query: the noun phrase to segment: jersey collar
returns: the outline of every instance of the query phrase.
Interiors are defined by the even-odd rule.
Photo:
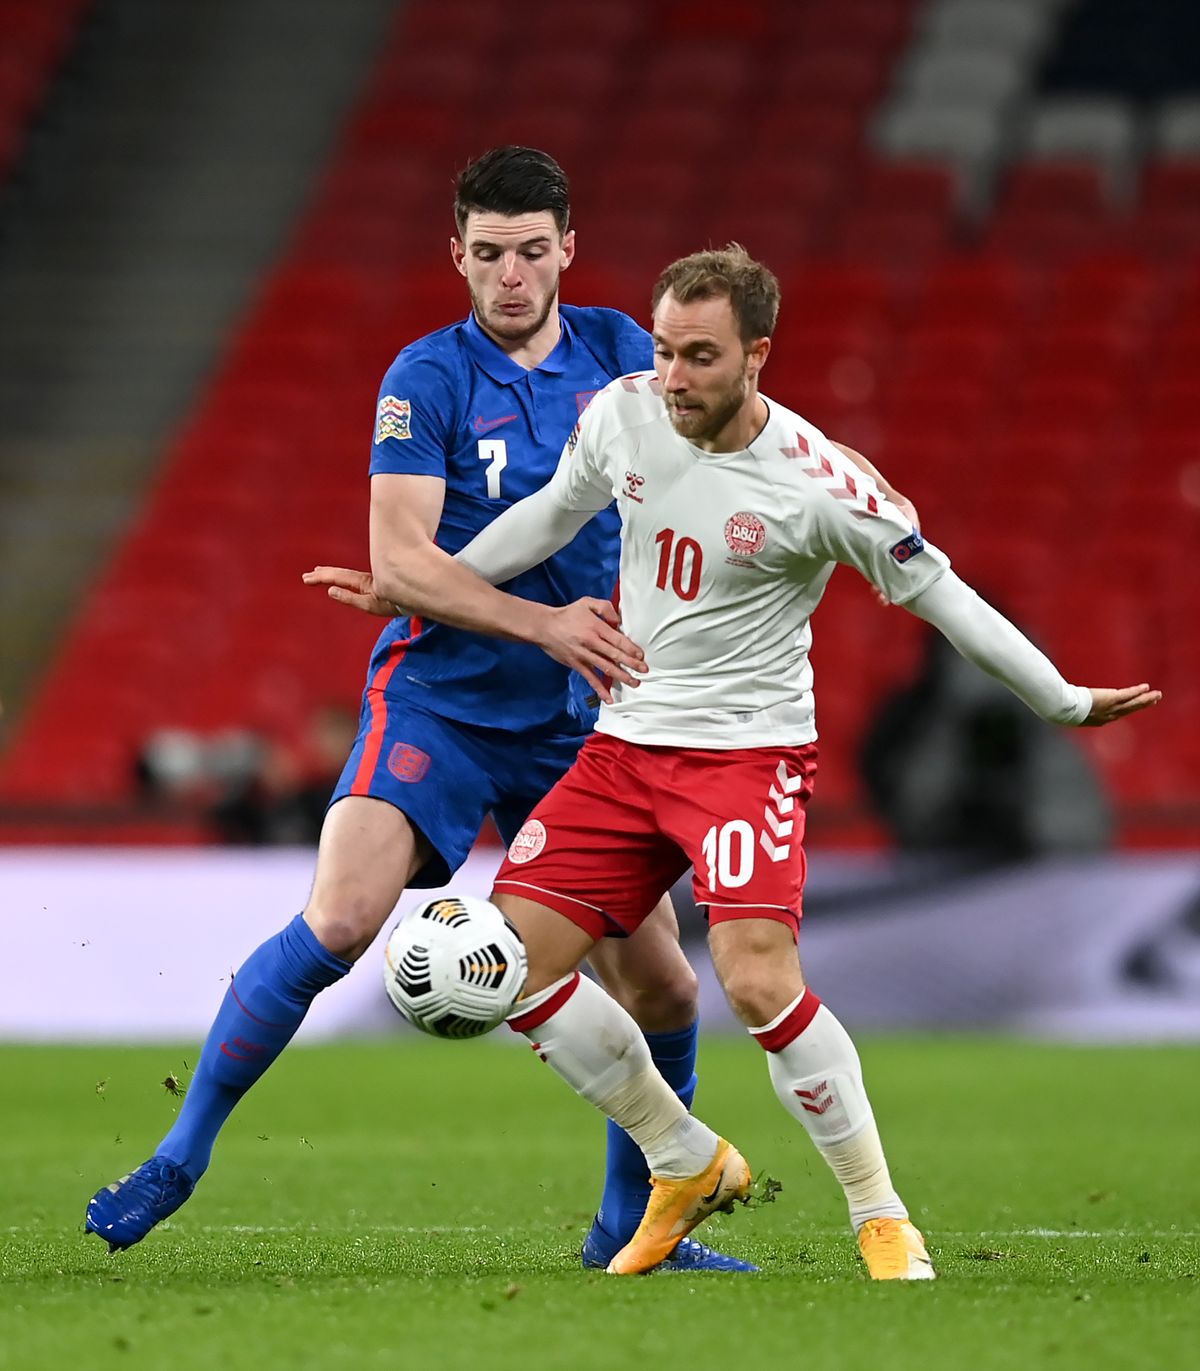
[[[748,455],[757,458],[768,456],[770,440],[769,435],[774,423],[775,415],[774,404],[759,392],[767,407],[767,417],[762,427],[752,439],[746,448],[730,452],[713,453],[700,448],[686,439],[683,439],[694,456],[710,464],[716,461],[733,459]]]
[[[462,335],[474,361],[497,383],[507,385],[531,374],[529,370],[514,362],[483,330],[472,313],[465,322]],[[568,367],[573,346],[573,329],[560,311],[561,337],[552,351],[534,371],[561,375]]]

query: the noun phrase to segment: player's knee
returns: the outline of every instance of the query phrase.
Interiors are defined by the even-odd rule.
[[[334,955],[349,961],[356,961],[372,943],[387,917],[388,910],[381,908],[380,902],[361,889],[344,888],[330,894],[312,897],[304,912],[305,920],[323,946]]]
[[[699,985],[696,973],[681,955],[671,966],[663,968],[653,981],[632,986],[623,986],[621,996],[627,1009],[641,1028],[648,1032],[666,1032],[685,1027],[694,1022],[698,1013]]]
[[[745,958],[726,968],[722,980],[724,990],[731,1007],[742,1022],[751,1027],[759,1027],[770,1022],[786,1004],[785,990],[775,967],[767,959]]]

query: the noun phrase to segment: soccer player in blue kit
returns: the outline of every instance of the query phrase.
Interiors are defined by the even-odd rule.
[[[609,698],[605,677],[633,685],[640,651],[620,633],[609,597],[616,578],[620,526],[614,506],[591,522],[567,548],[507,586],[517,601],[470,580],[473,604],[456,610],[444,591],[462,571],[452,556],[505,508],[545,485],[556,468],[563,441],[594,394],[615,378],[653,365],[650,335],[616,310],[558,305],[559,276],[574,256],[566,177],[551,157],[533,149],[504,147],[481,156],[458,177],[452,259],[468,284],[473,309],[468,318],[405,347],[380,388],[371,458],[370,536],[373,588],[385,597],[394,568],[438,588],[443,622],[397,616],[385,626],[371,658],[358,738],[331,800],[320,842],[313,888],[304,912],[250,955],[232,980],[202,1051],[178,1118],[149,1161],[92,1197],[85,1226],[116,1250],[132,1246],[185,1202],[208,1166],[216,1136],[236,1104],[288,1044],[318,992],[339,980],[375,938],[405,888],[441,887],[464,861],[489,811],[506,844],[572,762],[592,726],[588,690]],[[665,899],[634,937],[604,942],[591,960],[605,986],[639,1023],[662,1075],[689,1107],[696,1085],[696,978],[679,947],[674,912]],[[583,1265],[604,1269],[642,1218],[650,1185],[644,1156],[630,1138],[610,1123],[604,1196],[582,1250]],[[663,1266],[744,1272],[756,1268],[687,1237]]]

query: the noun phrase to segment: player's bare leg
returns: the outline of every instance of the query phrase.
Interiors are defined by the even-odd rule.
[[[645,1039],[628,1013],[598,986],[582,978],[576,968],[595,943],[593,937],[559,913],[523,897],[495,892],[493,899],[522,935],[530,961],[526,992],[509,1022],[529,1039],[536,1053],[575,1089],[631,1136],[644,1153],[653,1175],[653,1191],[644,1217],[631,1242],[614,1257],[608,1269],[617,1274],[633,1274],[655,1268],[703,1218],[749,1193],[750,1170],[736,1150],[690,1113],[653,1064]]]
[[[588,957],[604,988],[634,1017],[647,1041],[655,1065],[687,1108],[692,1110],[697,1082],[695,1071],[698,1039],[698,981],[679,944],[678,923],[669,895],[664,897],[631,937],[601,939]],[[584,1268],[605,1269],[636,1231],[646,1211],[651,1192],[650,1174],[642,1151],[633,1140],[610,1120],[607,1124],[606,1172],[604,1191],[581,1248]],[[759,1269],[750,1262],[715,1249],[693,1237],[683,1238],[662,1267],[677,1272],[713,1271],[731,1274],[751,1273]]]
[[[97,1192],[88,1207],[86,1224],[115,1250],[133,1245],[184,1203],[207,1168],[217,1134],[240,1099],[267,1070],[294,1035],[316,994],[344,976],[381,928],[409,880],[428,855],[428,846],[402,813],[386,801],[351,795],[330,808],[322,833],[314,885],[306,910],[249,956],[232,980],[204,1045],[177,1120],[150,1159],[131,1174]]]
[[[863,1258],[873,1279],[931,1279],[935,1275],[921,1236],[892,1185],[856,1051],[844,1027],[805,985],[790,925],[765,918],[743,918],[713,924],[709,937],[714,966],[732,1007],[768,1055],[770,1077],[780,1102],[804,1127],[843,1187]]]
[[[357,960],[376,937],[409,882],[430,857],[430,847],[405,814],[386,801],[366,796],[347,796],[329,809],[322,829],[313,886],[303,914],[305,921],[327,951],[351,963]]]
[[[605,939],[595,944],[587,958],[607,992],[623,1006],[646,1034],[670,1033],[690,1026],[697,1019],[699,986],[697,976],[680,947],[678,921],[670,896],[665,896],[631,937]]]

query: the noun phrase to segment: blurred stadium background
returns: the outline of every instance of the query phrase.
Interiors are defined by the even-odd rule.
[[[447,259],[453,173],[471,156],[506,140],[547,148],[571,173],[580,258],[563,279],[565,300],[622,307],[645,321],[650,282],[672,255],[737,238],[784,282],[784,307],[767,390],[873,458],[919,506],[927,533],[1079,682],[1160,685],[1162,706],[1114,729],[1065,736],[1023,719],[930,659],[921,626],[839,573],[814,625],[822,765],[813,809],[806,956],[813,977],[849,1022],[871,1026],[975,1024],[1086,1036],[1200,1036],[1200,579],[1192,571],[1200,526],[1200,11],[1167,0],[906,0],[530,0],[517,11],[482,0],[0,1],[0,938],[27,973],[0,1010],[0,1037],[198,1036],[230,965],[304,901],[313,824],[351,729],[376,623],[333,606],[298,580],[314,562],[366,565],[367,451],[378,379],[404,342],[462,316],[465,294]],[[380,1027],[382,997],[370,973],[351,978],[314,1012],[314,1033]],[[483,891],[497,855],[486,834],[461,884]],[[66,969],[79,989],[69,1012],[45,992]]]

